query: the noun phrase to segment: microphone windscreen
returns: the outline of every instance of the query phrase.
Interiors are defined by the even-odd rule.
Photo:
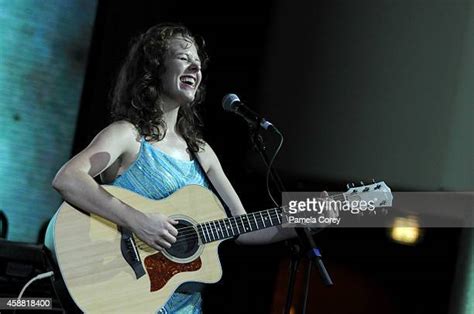
[[[237,106],[240,101],[239,97],[235,94],[234,94],[231,93],[224,96],[222,101],[222,105],[225,111],[235,111]]]

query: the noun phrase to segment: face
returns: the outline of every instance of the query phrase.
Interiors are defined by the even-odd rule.
[[[163,102],[178,105],[193,102],[198,88],[202,80],[201,65],[196,46],[190,38],[177,37],[170,40],[168,51],[164,58],[164,72],[161,76],[161,80],[163,89]]]

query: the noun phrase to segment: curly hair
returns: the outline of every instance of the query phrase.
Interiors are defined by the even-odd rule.
[[[159,74],[164,71],[164,58],[169,48],[170,41],[176,37],[189,38],[196,46],[201,63],[202,72],[206,68],[208,61],[204,40],[195,36],[184,25],[169,23],[155,25],[133,40],[131,47],[117,77],[115,85],[112,91],[111,112],[113,121],[126,120],[133,124],[141,135],[148,141],[161,141],[166,134],[166,124],[163,118],[160,96],[162,92],[162,86]],[[192,102],[179,107],[176,129],[186,141],[190,150],[196,154],[204,144],[200,130],[202,126],[202,121],[198,113],[198,105],[203,102],[205,95],[205,84],[201,83]]]

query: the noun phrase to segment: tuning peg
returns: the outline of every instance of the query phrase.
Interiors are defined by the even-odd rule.
[[[355,187],[355,183],[351,183],[351,186],[354,187]]]
[[[361,186],[364,186],[365,185],[363,181],[360,181]]]
[[[372,183],[376,183],[374,178],[372,178]]]
[[[348,188],[346,189],[350,189],[350,183],[347,183],[346,187]]]

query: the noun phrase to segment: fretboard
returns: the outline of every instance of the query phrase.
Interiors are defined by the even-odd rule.
[[[282,212],[281,208],[270,209],[261,211],[227,218],[219,220],[210,221],[205,223],[198,224],[197,229],[202,242],[205,243],[226,239],[245,233],[259,230],[282,224]]]

